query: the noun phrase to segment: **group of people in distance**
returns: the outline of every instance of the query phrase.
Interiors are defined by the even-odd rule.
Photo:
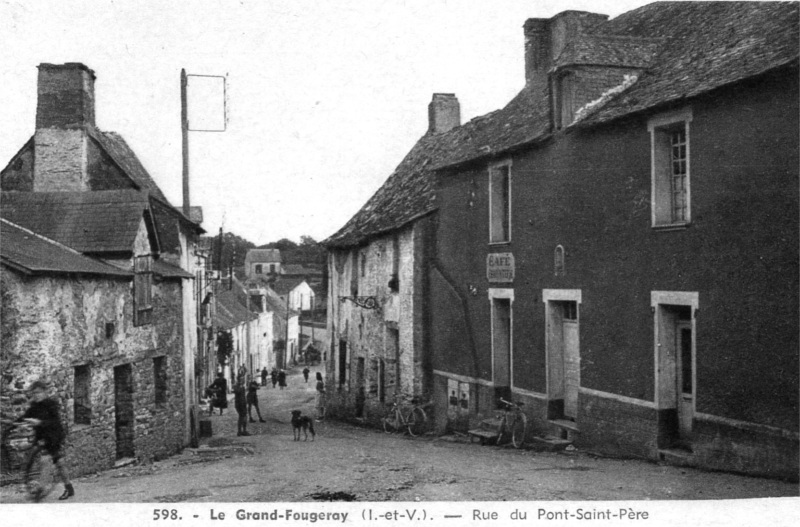
[[[286,371],[274,368],[270,374],[265,366],[260,373],[261,385],[254,379],[246,384],[246,369],[242,367],[238,370],[236,383],[233,389],[234,397],[234,407],[238,413],[237,436],[247,436],[251,435],[247,430],[248,419],[251,423],[256,422],[251,413],[254,407],[260,423],[264,423],[258,403],[257,391],[263,386],[267,386],[268,378],[270,378],[274,389],[277,385],[282,389],[286,388]],[[210,400],[211,413],[214,414],[214,408],[219,408],[221,416],[228,405],[227,397],[228,391],[228,384],[223,373],[219,372],[216,379],[208,388],[206,393]],[[325,417],[325,391],[324,382],[321,372],[316,372],[315,401],[318,422]],[[304,381],[308,383],[310,370],[306,366],[303,371]]]

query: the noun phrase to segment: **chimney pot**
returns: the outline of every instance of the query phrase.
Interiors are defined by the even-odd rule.
[[[446,132],[461,125],[460,113],[460,105],[458,100],[454,94],[442,93],[434,93],[432,100],[429,104],[428,108],[429,118],[429,126],[428,133],[437,134]]]

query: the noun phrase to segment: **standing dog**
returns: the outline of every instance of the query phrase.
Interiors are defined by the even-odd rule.
[[[312,442],[315,438],[315,433],[313,423],[313,419],[307,416],[303,416],[301,411],[297,410],[293,410],[291,413],[292,416],[291,423],[293,427],[294,440],[299,442],[301,429],[305,435],[305,442],[308,438],[308,432],[310,431],[312,438]]]

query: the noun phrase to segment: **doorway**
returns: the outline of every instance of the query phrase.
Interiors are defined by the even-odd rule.
[[[135,423],[134,414],[134,395],[131,364],[125,364],[114,368],[115,417],[116,447],[116,455],[117,459],[134,457],[135,453],[134,444],[134,427]]]
[[[355,399],[355,416],[359,418],[363,417],[366,396],[365,375],[365,358],[361,357],[358,357],[356,367],[356,390],[357,388]]]
[[[657,398],[658,416],[658,447],[663,448],[677,448],[691,450],[693,428],[695,393],[695,361],[696,347],[692,305],[658,304],[655,309],[656,325]]]
[[[576,422],[578,417],[580,377],[579,305],[578,300],[552,300],[547,302],[546,317],[547,338],[546,343],[547,349],[548,405],[548,418],[552,420],[562,419]]]
[[[341,386],[345,384],[347,379],[347,341],[343,340],[339,340],[339,365],[338,363],[339,370],[339,385]]]

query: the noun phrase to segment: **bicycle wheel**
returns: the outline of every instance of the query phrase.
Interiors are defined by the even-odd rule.
[[[525,414],[519,411],[511,427],[511,439],[512,443],[515,448],[521,448],[525,441],[527,430],[527,418]]]
[[[398,417],[393,409],[382,419],[383,428],[385,433],[391,433],[397,430],[398,426],[398,422],[399,416]]]
[[[41,448],[36,447],[32,452],[27,464],[26,468],[24,481],[26,490],[30,498],[36,502],[42,501],[53,489],[55,485],[56,473],[56,468],[51,456]]]
[[[424,411],[420,407],[415,407],[410,412],[407,419],[407,426],[409,434],[415,437],[425,432],[427,424],[427,417]]]

